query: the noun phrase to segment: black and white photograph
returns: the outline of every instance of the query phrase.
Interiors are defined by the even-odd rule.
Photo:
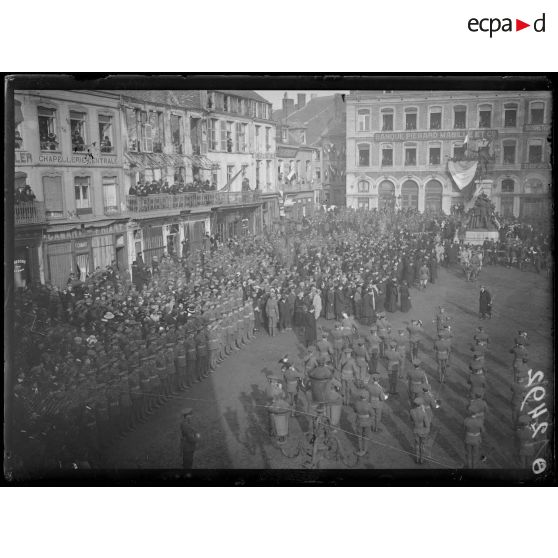
[[[365,484],[380,482],[383,474],[416,479],[456,478],[501,479],[509,483],[548,483],[554,479],[554,213],[552,181],[553,88],[546,78],[451,76],[432,83],[426,78],[341,79],[217,76],[212,79],[93,79],[90,85],[74,77],[7,76],[5,216],[5,478],[17,482],[93,478],[97,475],[137,478],[171,472],[204,482],[205,474],[231,474],[234,479],[279,473],[296,483],[320,474]]]

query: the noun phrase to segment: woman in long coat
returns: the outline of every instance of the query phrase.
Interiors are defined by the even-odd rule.
[[[314,312],[312,307],[308,307],[304,317],[305,323],[304,335],[306,346],[315,345],[317,341],[317,327]]]
[[[479,298],[479,310],[480,318],[483,319],[487,318],[490,319],[492,312],[492,299],[491,295],[487,289],[483,286],[481,286]]]
[[[301,290],[297,296],[294,303],[294,315],[293,324],[295,328],[301,328],[305,326],[305,305],[303,296],[304,294]]]
[[[325,316],[326,320],[333,320],[335,317],[335,311],[334,306],[335,294],[333,285],[329,284],[326,291],[325,296]]]
[[[364,294],[362,302],[362,323],[368,326],[375,322],[376,318],[375,311],[375,296],[372,287],[369,287],[366,293]]]
[[[391,312],[395,312],[397,309],[397,298],[398,294],[397,287],[393,280],[391,278],[386,281],[386,291],[385,306],[385,310]]]
[[[410,296],[408,287],[406,281],[404,281],[400,287],[399,292],[400,296],[401,312],[405,313],[409,311],[411,308]]]
[[[266,312],[268,323],[268,332],[270,336],[274,336],[276,332],[277,324],[279,317],[279,310],[276,296],[275,292],[272,292],[266,303]]]

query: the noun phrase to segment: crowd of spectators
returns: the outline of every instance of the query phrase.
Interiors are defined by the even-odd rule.
[[[11,456],[25,468],[57,467],[68,462],[102,463],[102,451],[117,435],[124,434],[173,391],[189,388],[176,379],[180,349],[190,352],[196,372],[191,381],[201,381],[229,351],[255,333],[295,329],[306,345],[313,345],[318,338],[316,319],[340,320],[349,315],[364,324],[373,324],[379,312],[411,311],[410,288],[423,289],[438,280],[438,266],[457,263],[460,222],[456,216],[413,211],[369,211],[338,208],[332,212],[321,211],[303,221],[293,233],[277,232],[263,237],[222,240],[207,234],[200,250],[183,249],[181,257],[165,254],[144,263],[140,256],[133,264],[131,277],[114,263],[81,281],[72,275],[63,290],[51,285],[32,285],[16,293],[13,325],[15,386],[14,393],[15,454]],[[524,241],[517,235],[511,240],[526,245],[535,238],[542,242],[542,237],[506,222],[506,231],[521,231]],[[162,356],[169,347],[175,356],[161,365]]]

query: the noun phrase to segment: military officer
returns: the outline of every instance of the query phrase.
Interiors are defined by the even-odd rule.
[[[416,320],[411,320],[411,322],[407,329],[409,333],[409,338],[411,350],[411,361],[418,358],[420,346],[421,337],[420,333],[422,330],[422,321],[414,319]]]
[[[364,389],[359,389],[356,394],[357,399],[354,405],[354,409],[356,414],[356,432],[358,439],[358,444],[359,450],[355,453],[359,456],[363,456],[366,455],[368,446],[368,439],[371,435],[372,419],[372,415],[375,414],[375,410],[369,400],[370,395],[368,390]]]
[[[320,354],[325,358],[326,362],[332,362],[334,354],[333,348],[331,344],[328,340],[328,331],[322,331],[321,339],[317,342],[316,346]]]
[[[394,339],[390,344],[389,349],[385,352],[385,356],[387,360],[387,367],[389,374],[389,395],[397,395],[397,384],[399,372],[400,354],[396,351],[397,343]]]
[[[370,333],[366,336],[366,340],[370,357],[369,361],[369,374],[377,374],[377,368],[380,351],[380,346],[381,340],[377,333],[377,327],[375,324],[370,327]]]
[[[411,409],[410,414],[413,425],[413,429],[415,445],[415,459],[416,463],[421,464],[423,463],[423,455],[425,443],[430,433],[431,421],[425,407],[423,397],[416,397],[413,401],[414,407]]]
[[[180,426],[181,445],[182,463],[183,469],[192,469],[196,446],[201,437],[192,424],[192,416],[193,412],[191,408],[187,408],[182,410],[182,420]]]
[[[434,344],[438,369],[437,368],[440,383],[444,383],[448,365],[449,353],[449,345],[448,341],[444,337],[442,331],[438,331],[438,340]]]
[[[360,338],[353,344],[353,352],[355,359],[357,367],[356,380],[358,380],[359,384],[366,383],[368,380],[368,362],[370,357],[366,348],[364,344],[364,339]]]
[[[343,394],[344,404],[349,405],[350,401],[350,397],[353,390],[355,376],[359,371],[358,367],[352,355],[352,349],[348,347],[344,349],[344,353],[340,363],[341,371],[342,390]]]
[[[413,368],[410,370],[408,378],[408,389],[410,404],[418,397],[422,395],[422,388],[423,384],[429,385],[426,374],[424,370],[421,366],[421,362],[420,359],[415,359],[413,362]]]
[[[407,372],[406,367],[407,355],[409,352],[409,340],[404,329],[399,329],[398,334],[395,339],[397,343],[396,351],[399,355],[399,378],[406,382],[407,379]]]
[[[477,464],[480,452],[480,447],[482,443],[482,434],[484,430],[482,421],[476,413],[473,413],[464,419],[465,440],[467,467],[473,469]]]
[[[370,397],[369,397],[372,410],[372,431],[377,432],[381,424],[383,410],[385,403],[389,396],[384,391],[379,382],[380,378],[380,375],[376,373],[371,375],[370,381],[366,387],[369,393]]]

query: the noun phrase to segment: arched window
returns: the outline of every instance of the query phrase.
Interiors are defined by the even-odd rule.
[[[418,209],[418,186],[416,182],[412,180],[407,180],[402,184],[401,191],[401,208],[404,209],[412,208],[414,209]]]
[[[364,180],[359,180],[357,185],[359,194],[360,193],[368,193],[370,189],[370,186],[368,181]]]
[[[370,111],[367,109],[359,109],[358,112],[358,131],[370,131]]]
[[[391,181],[385,180],[380,183],[379,188],[379,208],[382,209],[394,206],[395,202],[395,186]]]
[[[443,185],[437,180],[432,179],[428,182],[425,187],[425,210],[429,211],[440,212],[442,209]]]
[[[512,193],[514,192],[515,184],[513,179],[504,179],[501,185],[501,189],[502,193]]]

